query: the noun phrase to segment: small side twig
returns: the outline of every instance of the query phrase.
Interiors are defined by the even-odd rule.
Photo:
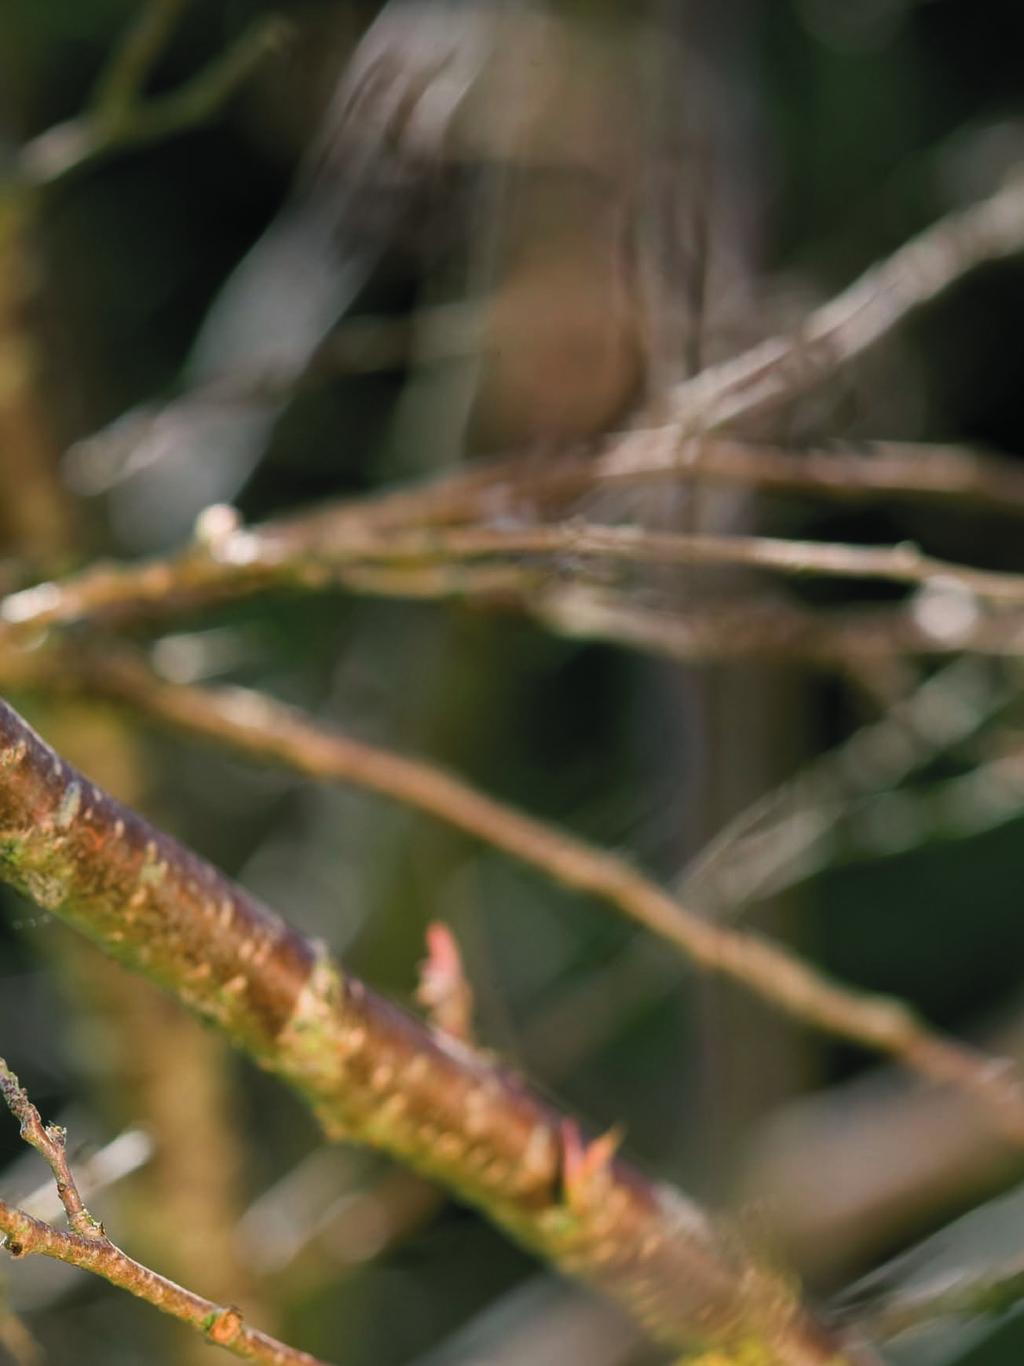
[[[985,666],[970,657],[952,662],[892,705],[881,718],[857,730],[852,736],[739,813],[691,860],[675,886],[681,900],[698,906],[704,914],[735,917],[755,898],[776,894],[810,873],[835,851],[829,846],[843,817],[881,791],[889,791],[914,771],[979,729],[1013,693],[1006,679],[990,679]]]
[[[58,1126],[46,1124],[6,1062],[0,1058],[0,1094],[21,1127],[21,1136],[44,1157],[52,1170],[71,1231],[63,1232],[0,1200],[0,1234],[9,1253],[16,1258],[32,1254],[44,1255],[87,1269],[203,1333],[206,1339],[239,1357],[273,1366],[329,1366],[321,1360],[248,1327],[236,1308],[221,1306],[201,1297],[134,1261],[111,1242],[102,1226],[84,1207],[66,1157],[65,1132]]]

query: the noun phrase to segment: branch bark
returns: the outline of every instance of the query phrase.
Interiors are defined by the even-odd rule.
[[[249,689],[188,686],[166,682],[137,657],[118,650],[78,651],[58,653],[37,652],[35,685],[80,688],[128,705],[165,725],[317,779],[348,782],[420,810],[484,842],[574,890],[597,897],[682,952],[698,968],[730,978],[779,1009],[816,1028],[892,1056],[909,1069],[940,1085],[952,1085],[982,1105],[995,1126],[1018,1143],[1024,1143],[1024,1091],[1012,1065],[934,1033],[899,1001],[870,995],[830,981],[786,948],[754,935],[717,925],[697,915],[628,862],[495,799],[437,766],[384,750],[319,726],[293,709]]]
[[[340,969],[321,946],[308,941],[211,866],[110,797],[60,759],[5,703],[0,708],[0,877],[98,942],[121,962],[158,982],[305,1097],[331,1137],[369,1142],[445,1184],[542,1256],[617,1300],[657,1339],[679,1349],[707,1345],[738,1357],[755,1342],[767,1364],[821,1366],[842,1359],[839,1346],[802,1308],[783,1279],[752,1262],[690,1201],[618,1160],[588,1164],[586,1181],[566,1181],[565,1120],[516,1079],[460,1044],[419,1024]]]

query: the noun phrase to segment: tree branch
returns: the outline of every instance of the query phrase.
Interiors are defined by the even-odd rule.
[[[315,725],[291,708],[249,690],[190,687],[163,681],[137,658],[107,649],[54,656],[35,681],[45,683],[47,674],[59,686],[81,686],[129,705],[165,724],[264,761],[276,762],[313,778],[350,782],[423,811],[531,866],[570,889],[597,897],[678,949],[699,968],[729,977],[776,1007],[817,1028],[887,1054],[933,1082],[955,1086],[984,1105],[993,1121],[1016,1142],[1024,1142],[1024,1094],[1012,1066],[933,1033],[898,1001],[863,994],[828,981],[811,966],[772,942],[713,924],[687,910],[673,896],[626,862],[494,799],[439,768],[380,749]]]
[[[623,1162],[603,1163],[566,1203],[562,1118],[514,1078],[446,1036],[432,1033],[338,968],[326,954],[209,865],[102,792],[50,750],[10,707],[0,703],[0,877],[84,932],[117,958],[161,984],[306,1097],[330,1135],[369,1142],[449,1186],[534,1250],[619,1301],[657,1338],[677,1348],[702,1343],[738,1353],[752,1340],[779,1366],[822,1366],[836,1358],[838,1347],[809,1320],[780,1279],[742,1258],[700,1210],[679,1194],[652,1184]],[[18,1241],[53,1237],[23,1221],[13,1228]]]
[[[836,443],[819,449],[799,450],[714,437],[695,437],[681,444],[675,427],[630,433],[614,440],[594,462],[566,461],[563,473],[557,465],[534,476],[542,491],[549,482],[582,490],[595,485],[667,480],[719,484],[851,501],[899,498],[968,502],[988,511],[1019,515],[1024,511],[1024,463],[960,446],[925,443],[873,441],[857,447]]]
[[[239,1357],[273,1366],[328,1366],[323,1362],[246,1326],[238,1309],[221,1306],[201,1297],[134,1261],[111,1242],[104,1230],[84,1206],[66,1156],[64,1129],[45,1123],[5,1061],[0,1058],[0,1094],[20,1124],[22,1137],[41,1154],[50,1166],[71,1230],[64,1233],[0,1200],[0,1228],[6,1248],[15,1258],[31,1254],[45,1255],[88,1270],[202,1332],[207,1340]]]
[[[834,841],[843,821],[880,793],[886,796],[912,773],[924,767],[938,755],[977,732],[1016,692],[1009,679],[988,677],[992,670],[971,657],[955,660],[891,705],[883,716],[864,727],[742,810],[691,859],[675,886],[680,899],[698,906],[704,915],[737,917],[753,899],[775,895],[816,870],[835,854]],[[1009,802],[1020,787],[998,786],[988,765],[979,776],[949,780],[956,785],[989,779],[990,800],[974,805],[992,816],[992,796],[1000,790]],[[1017,772],[1021,769],[1019,756],[1011,756]]]
[[[977,267],[1024,251],[1024,175],[1018,170],[993,196],[940,219],[808,316],[794,336],[772,338],[678,386],[670,398],[670,415],[680,437],[709,432],[763,413],[793,399],[838,371],[902,322],[909,313],[925,305]]]
[[[103,88],[101,101],[85,112],[34,137],[21,148],[16,166],[22,183],[37,188],[49,186],[117,152],[149,145],[202,125],[220,109],[269,54],[279,51],[291,30],[281,18],[271,15],[252,24],[236,42],[196,75],[169,93],[141,99],[130,87],[144,72],[135,66],[140,57],[151,60],[153,53],[126,49],[125,69],[117,68],[113,88]],[[153,36],[146,33],[147,44]]]
[[[794,655],[830,664],[871,653],[943,653],[951,649],[1018,653],[1024,640],[1024,575],[979,569],[926,556],[914,546],[866,547],[761,537],[663,533],[575,522],[520,527],[470,526],[415,528],[400,525],[416,493],[373,504],[339,503],[311,513],[243,529],[232,508],[209,507],[200,519],[195,541],[172,556],[135,563],[98,564],[65,579],[40,584],[0,600],[0,642],[5,624],[10,635],[99,616],[165,615],[182,607],[237,598],[272,589],[317,591],[340,586],[354,591],[429,598],[483,598],[523,608],[554,630],[599,636],[685,658],[722,657],[722,653]],[[577,559],[754,567],[792,575],[814,574],[916,585],[931,595],[928,606],[842,614],[813,612],[776,600],[752,612],[750,602],[719,604],[706,613],[654,614],[589,586],[572,564]],[[980,605],[987,600],[1002,609],[987,616]],[[446,506],[443,493],[433,512]],[[471,479],[462,488],[480,489]]]

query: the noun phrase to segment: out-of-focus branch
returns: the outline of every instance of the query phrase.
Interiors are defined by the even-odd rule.
[[[506,556],[561,556],[612,561],[766,569],[788,575],[878,580],[920,586],[938,580],[967,594],[996,602],[1020,605],[1024,602],[1024,575],[977,569],[927,556],[912,544],[878,547],[711,533],[663,533],[640,528],[593,525],[575,519],[566,523],[525,528],[471,527],[433,530],[427,533],[391,533],[378,545],[354,550],[355,557],[382,564],[473,561]]]
[[[0,877],[82,930],[124,963],[160,983],[307,1098],[331,1136],[359,1139],[380,1147],[453,1188],[542,1255],[619,1301],[657,1338],[673,1346],[712,1345],[730,1356],[756,1340],[767,1363],[825,1366],[839,1355],[838,1345],[809,1320],[781,1279],[743,1258],[695,1205],[614,1160],[589,1168],[585,1188],[575,1181],[570,1203],[564,1186],[563,1119],[516,1080],[453,1040],[429,1031],[336,967],[323,949],[300,936],[235,884],[72,770],[5,704],[0,706]],[[18,1243],[53,1251],[54,1231],[5,1209],[8,1233]],[[104,1264],[91,1239],[74,1241],[74,1252]],[[984,1089],[1011,1097],[1012,1083],[993,1077]]]
[[[1020,1248],[1020,1217],[1023,1191],[1020,1186],[977,1207],[875,1269],[841,1293],[833,1307],[842,1320],[869,1326],[875,1340],[892,1338],[909,1331],[922,1330],[950,1350],[950,1361],[964,1354],[957,1347],[968,1348],[970,1334],[978,1328],[973,1322],[952,1322],[1008,1313],[1024,1300],[1024,1260]]]
[[[801,395],[845,366],[902,322],[910,312],[925,305],[977,267],[1024,251],[1024,175],[1017,171],[993,196],[939,220],[872,268],[841,293],[811,313],[794,335],[773,338],[726,362],[711,367],[676,388],[670,400],[670,415],[680,437],[708,432],[763,413]]]
[[[623,860],[499,802],[444,771],[320,728],[289,708],[266,697],[239,689],[209,689],[166,683],[136,659],[107,650],[90,658],[83,653],[54,659],[49,666],[58,686],[81,685],[124,702],[166,723],[259,758],[280,763],[309,776],[351,782],[423,810],[535,868],[568,887],[598,897],[684,952],[699,968],[728,976],[779,1008],[820,1029],[886,1053],[935,1082],[954,1085],[982,1102],[1004,1130],[1024,1142],[1024,1095],[1010,1067],[932,1033],[899,1002],[858,993],[828,981],[807,964],[770,941],[717,926],[687,911],[667,892]]]
[[[904,607],[855,608],[824,612],[770,597],[730,598],[725,602],[678,611],[639,606],[626,594],[581,583],[551,583],[528,599],[530,614],[550,629],[573,638],[599,640],[686,662],[743,660],[753,658],[799,663],[825,669],[851,670],[866,664],[912,655],[935,656],[964,653],[1017,657],[1024,649],[1024,614],[1014,610],[979,615],[974,602],[937,584],[933,593]]]
[[[141,98],[136,84],[155,55],[154,40],[165,36],[161,6],[153,5],[152,29],[138,31],[138,47],[128,44],[122,51],[125,60],[112,69],[113,86],[103,87],[101,100],[83,113],[36,136],[21,148],[16,167],[21,180],[29,187],[46,187],[108,156],[163,140],[206,123],[230,98],[268,56],[280,50],[290,34],[290,27],[276,15],[252,23],[237,41],[191,79],[167,94]]]
[[[680,439],[677,429],[669,426],[624,432],[611,437],[600,452],[566,453],[543,466],[525,459],[500,461],[438,479],[421,487],[380,495],[362,504],[371,520],[447,523],[484,520],[496,507],[539,506],[552,499],[571,499],[602,488],[653,483],[712,484],[849,501],[893,499],[957,501],[987,510],[1019,515],[1024,509],[1024,462],[960,446],[925,443],[874,441],[855,446],[838,443],[807,451],[710,435]]]
[[[689,863],[677,886],[679,898],[700,907],[703,913],[736,917],[752,899],[775,894],[814,871],[835,853],[834,840],[843,819],[878,792],[887,792],[942,751],[972,735],[1013,693],[1006,679],[991,678],[991,667],[969,657],[948,665],[891,706],[881,718],[864,727],[739,814]],[[946,794],[955,800],[956,789]]]
[[[146,0],[114,49],[95,86],[89,108],[89,117],[101,123],[115,121],[136,106],[151,72],[166,46],[175,25],[190,0]]]
[[[202,1332],[209,1342],[223,1347],[238,1357],[277,1366],[327,1366],[310,1355],[292,1348],[247,1326],[238,1310],[216,1304],[189,1291],[134,1261],[112,1243],[101,1225],[87,1212],[67,1160],[64,1129],[43,1123],[38,1111],[6,1063],[0,1058],[0,1094],[20,1124],[22,1137],[42,1155],[51,1168],[71,1231],[61,1232],[0,1200],[0,1227],[6,1248],[15,1257],[39,1253],[86,1269]]]
[[[1018,652],[1024,640],[1024,622],[1018,609],[1024,604],[1024,576],[978,569],[928,557],[912,546],[881,548],[750,537],[664,533],[575,522],[513,528],[490,526],[436,527],[420,531],[396,527],[371,504],[367,518],[350,504],[244,529],[230,507],[207,508],[193,543],[172,556],[137,563],[97,565],[64,580],[42,583],[0,601],[0,625],[29,631],[100,615],[152,615],[277,588],[317,591],[332,587],[404,596],[495,598],[523,607],[554,628],[573,634],[593,633],[685,658],[723,652],[795,654],[830,662],[865,653],[942,652],[951,648]],[[759,614],[746,603],[678,617],[655,613],[648,642],[645,611],[580,581],[573,559],[757,567],[790,574],[885,580],[920,586],[928,596],[926,604],[907,609],[823,614],[772,601]],[[987,598],[1002,609],[985,616],[980,605]]]
[[[959,446],[906,442],[872,442],[855,447],[839,443],[818,449],[798,450],[709,436],[680,443],[674,427],[630,433],[615,440],[595,462],[567,461],[561,475],[557,466],[536,476],[540,489],[561,479],[562,485],[582,489],[595,485],[674,479],[688,482],[709,483],[851,501],[886,499],[933,499],[972,504],[986,510],[1019,515],[1024,509],[1024,463]]]
[[[1024,1256],[1006,1266],[979,1276],[968,1276],[918,1291],[904,1298],[895,1298],[857,1320],[877,1340],[891,1339],[910,1330],[934,1324],[943,1319],[1004,1314],[1024,1301]]]
[[[68,500],[57,476],[58,443],[50,421],[51,411],[43,392],[43,360],[38,342],[28,324],[35,301],[38,267],[35,252],[35,222],[28,197],[7,193],[0,181],[0,424],[0,537],[5,543],[5,554],[16,550],[31,564],[47,564],[49,570],[62,563],[73,540]]]

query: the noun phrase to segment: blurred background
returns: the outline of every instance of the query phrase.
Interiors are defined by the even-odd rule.
[[[863,677],[777,663],[675,665],[609,646],[558,639],[513,613],[326,593],[259,597],[138,633],[169,678],[255,685],[367,740],[436,758],[503,797],[683,885],[697,909],[777,933],[840,979],[905,998],[942,1028],[1024,1056],[1019,894],[1024,805],[1022,751],[1021,669],[1015,659],[892,660]],[[247,445],[230,402],[211,425],[152,433],[152,414],[213,374],[199,334],[222,287],[271,223],[302,205],[324,107],[379,6],[330,0],[158,2],[168,22],[146,90],[178,91],[276,16],[288,25],[190,127],[23,184],[26,147],[52,167],[64,143],[39,138],[81,114],[140,7],[138,0],[5,0],[0,10],[0,346],[31,358],[32,392],[0,400],[0,570],[6,588],[102,554],[137,557],[181,544],[205,503],[225,498],[253,520],[447,468],[463,457],[464,344],[428,327],[488,287],[476,277],[502,203],[488,198],[492,167],[475,144],[446,161],[424,208],[397,175],[359,219],[364,269],[308,284],[294,297],[346,302],[330,356]],[[479,1037],[599,1128],[621,1121],[634,1158],[732,1216],[769,1256],[794,1265],[823,1302],[905,1249],[922,1246],[891,1278],[951,1272],[1014,1254],[1020,1196],[951,1222],[1012,1187],[1024,1164],[950,1098],[916,1089],[867,1057],[796,1028],[727,986],[703,981],[633,926],[417,815],[360,792],[312,785],[149,730],[112,709],[21,692],[11,698],[72,761],[226,869],[381,990],[411,1004],[428,921],[453,926],[477,995]],[[90,1205],[123,1247],[201,1293],[247,1307],[259,1325],[339,1365],[658,1362],[623,1320],[557,1280],[464,1208],[370,1153],[324,1148],[302,1106],[142,984],[127,981],[43,913],[5,893],[0,928],[0,1048],[46,1116],[67,1124],[79,1168],[98,1184]],[[676,185],[669,235],[665,370],[676,379],[796,318],[946,211],[989,193],[1024,154],[1023,15],[1015,4],[969,7],[951,0],[736,0],[732,5],[649,3],[621,80],[603,31],[615,6],[564,4],[556,19],[594,33],[594,85],[579,77],[572,43],[549,49],[551,90],[579,90],[580,110],[614,88],[647,140],[652,182]],[[1019,334],[1024,261],[980,270],[833,382],[750,434],[795,447],[881,438],[964,443],[1014,455],[1024,447]],[[1024,571],[1024,539],[1015,517],[958,505],[688,493],[655,506],[584,504],[590,516],[861,543],[917,542],[935,556]],[[52,1362],[175,1363],[209,1357],[201,1343],[93,1279],[36,1261],[3,1268],[3,1292]],[[1012,1314],[898,1340],[887,1352],[908,1365],[1017,1362],[1024,1330]],[[675,572],[634,584],[640,600],[682,612],[750,587],[733,576]],[[738,843],[723,862],[692,863],[710,839],[769,792],[781,793],[752,826],[786,854]],[[26,1204],[44,1178],[9,1124],[0,1124],[0,1191]],[[820,608],[898,599],[904,591],[804,579],[777,592]],[[473,0],[438,9],[444,32],[474,23]],[[874,726],[874,760],[853,763],[849,743]],[[249,338],[275,315],[257,307],[232,326]],[[334,321],[304,324],[312,353]],[[628,230],[647,229],[642,194]],[[656,81],[636,80],[657,49]],[[545,457],[545,431],[525,441]]]

